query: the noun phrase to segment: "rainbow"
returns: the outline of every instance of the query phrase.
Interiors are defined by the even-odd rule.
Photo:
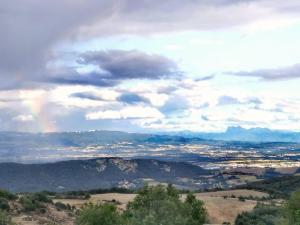
[[[29,100],[24,102],[28,109],[30,114],[34,117],[34,119],[36,122],[36,130],[39,132],[53,132],[57,131],[57,127],[51,115],[47,110],[47,108],[45,104],[45,100],[44,95],[42,95]]]

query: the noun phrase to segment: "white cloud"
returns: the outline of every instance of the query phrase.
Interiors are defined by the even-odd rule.
[[[153,118],[162,118],[165,116],[155,108],[149,107],[134,106],[130,106],[122,109],[118,111],[114,110],[107,110],[103,111],[91,112],[86,114],[86,119],[89,120],[110,119],[132,119]]]
[[[13,118],[14,121],[24,122],[27,122],[34,121],[34,117],[31,115],[19,115]]]

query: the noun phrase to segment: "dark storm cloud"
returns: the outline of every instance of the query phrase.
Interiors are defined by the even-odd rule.
[[[111,14],[112,6],[104,1],[93,1],[89,0],[85,1],[57,0],[48,1],[28,0],[13,0],[9,1],[0,1],[0,27],[1,31],[0,42],[0,50],[1,54],[0,67],[0,77],[5,77],[5,82],[1,82],[0,87],[4,89],[22,88],[30,84],[25,83],[41,79],[45,73],[45,65],[51,58],[51,49],[58,41],[62,40],[66,37],[71,37],[76,34],[82,25],[86,25],[90,23],[97,17],[105,17]],[[101,13],[97,13],[99,8],[102,8]]]
[[[149,103],[149,100],[137,94],[133,93],[124,93],[120,95],[117,99],[118,101],[128,104],[132,104],[145,103]]]
[[[116,85],[120,82],[119,81],[110,79],[103,78],[103,74],[99,73],[80,74],[74,71],[72,71],[72,72],[48,77],[44,82],[49,83],[65,85],[81,85],[85,86],[86,85],[90,86],[105,87],[111,87]]]
[[[87,66],[91,65],[98,66],[98,70],[96,71],[82,74],[77,72],[73,67],[60,72],[56,71],[49,72],[49,74],[41,81],[48,83],[71,85],[88,85],[102,87],[111,87],[116,85],[125,80],[136,79],[150,79],[154,80],[158,79],[183,77],[183,73],[179,71],[175,62],[168,58],[157,54],[148,54],[140,51],[132,50],[125,51],[123,50],[110,50],[106,51],[98,51],[83,53],[78,61],[83,66]]]
[[[300,64],[295,64],[295,65],[288,67],[279,68],[275,69],[266,69],[251,71],[243,71],[227,73],[230,75],[242,76],[251,77],[256,77],[261,78],[264,80],[271,81],[282,80],[291,79],[300,78]]]
[[[266,15],[265,10],[283,15],[290,14],[295,17],[298,13],[299,1],[293,0],[283,3],[279,1],[259,0],[246,1],[218,0],[214,1],[208,0],[188,0],[184,1],[178,0],[153,1],[143,0],[113,0],[109,1],[99,0],[47,0],[43,1],[37,0],[5,0],[0,2],[0,50],[1,54],[0,67],[0,89],[10,89],[37,86],[35,82],[48,81],[48,78],[44,79],[48,73],[46,64],[54,58],[53,51],[54,47],[61,43],[79,39],[84,40],[91,38],[125,34],[141,35],[165,32],[188,30],[207,30],[232,27],[248,24],[254,21],[268,17],[272,18],[272,14]],[[145,75],[134,73],[124,73],[118,68],[105,64],[112,76],[118,74],[127,78],[140,76],[156,78],[154,71],[147,70]],[[94,82],[83,80],[76,82],[75,78],[56,80],[63,83],[78,83],[89,84],[96,83],[101,86],[103,81]],[[169,71],[165,71],[167,76]]]
[[[103,72],[103,77],[114,80],[135,79],[158,79],[172,77],[176,77],[183,74],[178,70],[176,63],[170,59],[160,55],[154,54],[148,54],[140,51],[134,50],[129,51],[117,50],[112,50],[108,51],[102,51],[88,52],[82,55],[79,63],[87,65],[91,64],[99,67]]]

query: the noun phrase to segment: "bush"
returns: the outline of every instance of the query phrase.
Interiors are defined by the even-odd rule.
[[[69,204],[65,204],[61,202],[56,202],[55,205],[56,209],[59,210],[71,210],[71,206]]]
[[[238,197],[239,201],[245,202],[245,197],[241,196]]]
[[[1,198],[0,199],[0,210],[4,211],[8,211],[10,208],[9,204],[7,199]]]
[[[13,200],[17,199],[17,195],[15,195],[5,190],[1,190],[0,188],[0,198],[3,198],[9,200]]]
[[[122,217],[118,212],[116,206],[115,206],[111,204],[105,204],[97,205],[89,204],[83,208],[78,217],[76,221],[76,224],[81,225],[118,225],[125,224]]]
[[[273,225],[277,224],[278,221],[282,220],[282,210],[280,207],[268,205],[258,204],[254,209],[252,212],[246,212],[239,214],[237,218],[236,217],[235,225]]]
[[[23,208],[23,209],[25,212],[34,211],[40,208],[41,206],[41,204],[39,202],[35,201],[28,196],[22,196],[19,201],[21,204]]]
[[[0,225],[10,225],[11,223],[11,221],[7,214],[3,211],[0,210]]]
[[[20,198],[19,201],[23,207],[24,211],[34,211],[38,210],[42,213],[45,212],[45,206],[41,203],[52,203],[52,200],[48,197],[46,193],[40,192],[41,193],[27,194],[25,195]]]
[[[30,195],[30,198],[33,200],[40,202],[47,203],[51,203],[52,201],[48,196],[47,194],[43,192],[38,192],[40,193],[35,193]]]

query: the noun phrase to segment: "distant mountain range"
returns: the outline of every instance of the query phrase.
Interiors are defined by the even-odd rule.
[[[158,142],[182,142],[187,141],[186,138],[173,135],[163,135],[151,134],[135,133],[131,133],[116,131],[108,131],[100,130],[98,131],[69,132],[36,133],[10,132],[0,132],[0,148],[26,147],[26,148],[30,147],[35,148],[35,147],[72,146],[78,146],[76,147],[91,145],[107,144],[111,144],[123,142],[132,142],[136,143],[151,142],[155,143]]]
[[[213,172],[193,165],[181,162],[166,162],[148,159],[133,159],[129,160],[118,158],[97,158],[99,159],[64,161],[62,162],[39,164],[0,163],[0,189],[6,189],[15,192],[33,192],[45,190],[59,192],[59,191],[82,190],[117,187],[130,188],[136,188],[142,186],[145,181],[168,182],[180,185],[180,179],[194,179],[200,176],[211,174]],[[184,183],[193,186],[191,182]]]
[[[300,142],[300,132],[299,132],[272,130],[265,128],[255,128],[245,129],[241,127],[230,127],[224,132],[209,133],[201,132],[192,132],[188,131],[176,132],[170,132],[165,134],[180,136],[186,138],[198,138],[208,140],[213,140],[234,141],[257,142]]]
[[[171,132],[167,132],[154,134],[138,133],[130,133],[118,131],[106,131],[102,130],[96,131],[68,132],[40,133],[5,132],[0,132],[0,149],[5,148],[20,147],[24,146],[28,147],[67,146],[84,146],[96,144],[110,144],[124,142],[132,142],[136,143],[149,142],[157,143],[164,142],[180,143],[185,142],[207,140],[233,141],[250,142],[296,142],[300,143],[300,132],[272,130],[265,128],[257,128],[245,129],[241,127],[230,127],[224,132],[193,132],[189,131]]]

